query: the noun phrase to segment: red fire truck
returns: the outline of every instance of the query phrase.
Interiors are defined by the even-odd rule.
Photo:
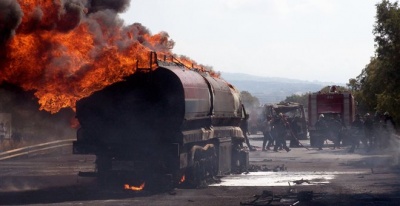
[[[352,94],[348,92],[337,92],[335,86],[331,86],[328,93],[324,93],[320,92],[309,94],[308,101],[308,126],[310,138],[310,142],[311,146],[315,146],[317,135],[315,125],[320,115],[323,114],[326,119],[334,118],[335,116],[340,115],[341,120],[344,124],[345,127],[349,128],[354,119],[355,115],[355,103],[354,98]]]

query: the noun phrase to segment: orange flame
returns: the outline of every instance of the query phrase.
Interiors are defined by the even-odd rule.
[[[67,1],[55,0],[51,1],[33,0],[17,0],[22,14],[17,25],[9,34],[15,34],[3,42],[0,35],[0,59],[0,84],[4,81],[18,85],[24,89],[35,91],[35,96],[39,99],[40,109],[55,113],[61,109],[69,107],[74,109],[76,101],[93,93],[134,73],[141,68],[149,68],[149,51],[154,51],[159,54],[172,55],[182,63],[189,67],[197,67],[201,71],[206,71],[207,67],[198,64],[187,57],[174,55],[171,51],[175,43],[165,31],[152,35],[145,27],[138,23],[125,26],[114,10],[100,7],[92,8],[89,2],[86,6],[82,1]],[[8,25],[5,18],[0,15],[0,25]],[[13,10],[18,13],[18,8]],[[152,69],[157,68],[152,64]],[[215,76],[219,75],[211,72]]]
[[[183,175],[180,180],[179,183],[179,184],[183,183],[186,179],[185,180],[185,175]]]
[[[143,190],[145,186],[145,182],[143,182],[140,186],[136,187],[138,186],[133,186],[128,184],[124,184],[124,189],[127,190],[139,191]]]

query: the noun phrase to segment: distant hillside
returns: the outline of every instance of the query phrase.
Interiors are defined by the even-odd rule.
[[[295,94],[303,94],[309,92],[314,92],[318,91],[324,87],[330,85],[336,85],[345,86],[337,83],[329,82],[313,82],[294,79],[283,78],[275,77],[263,77],[240,73],[228,73],[222,72],[221,77],[233,85],[241,91],[247,91],[258,98],[261,104],[271,103],[275,103],[279,102],[283,100],[288,96]]]

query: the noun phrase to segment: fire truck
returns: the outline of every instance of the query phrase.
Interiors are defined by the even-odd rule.
[[[315,125],[320,115],[323,114],[326,119],[336,118],[339,114],[344,127],[349,128],[355,117],[355,103],[354,98],[352,94],[348,92],[340,92],[336,91],[336,86],[331,86],[328,93],[324,93],[320,92],[314,93],[309,94],[308,99],[308,126],[310,138],[310,142],[311,146],[315,146],[316,142],[317,135]]]

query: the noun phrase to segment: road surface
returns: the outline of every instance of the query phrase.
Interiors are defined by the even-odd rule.
[[[210,205],[340,205],[400,205],[400,173],[394,155],[398,152],[394,149],[388,149],[384,151],[373,151],[368,153],[361,148],[351,155],[346,147],[334,150],[327,144],[321,152],[314,148],[291,148],[291,152],[281,151],[277,152],[269,151],[261,151],[262,139],[260,135],[252,135],[250,138],[251,144],[256,146],[258,150],[250,153],[250,167],[248,173],[230,175],[221,178],[221,182],[201,189],[176,189],[169,191],[157,192],[139,191],[141,192],[127,191],[122,188],[102,188],[95,182],[94,178],[77,176],[78,171],[94,171],[94,156],[71,155],[71,146],[65,146],[48,151],[34,153],[0,161],[0,205],[107,205]],[[307,139],[301,141],[304,146],[309,147]]]

